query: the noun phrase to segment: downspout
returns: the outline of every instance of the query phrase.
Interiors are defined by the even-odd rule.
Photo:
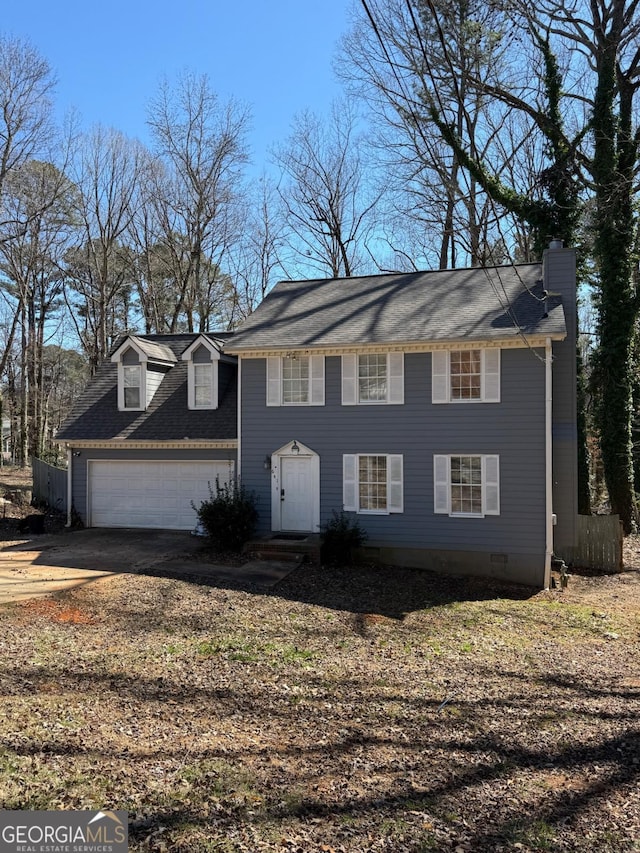
[[[546,499],[545,503],[546,523],[546,541],[544,575],[544,589],[549,589],[551,582],[551,567],[553,552],[553,487],[552,440],[552,355],[551,338],[547,336],[545,344],[545,483]]]
[[[242,356],[238,354],[237,381],[237,450],[236,473],[236,481],[240,483],[241,473],[241,430],[242,426],[241,409],[241,374]]]
[[[66,527],[70,529],[72,522],[72,460],[73,456],[71,447],[67,444],[67,516]]]

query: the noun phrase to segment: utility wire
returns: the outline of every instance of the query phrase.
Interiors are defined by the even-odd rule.
[[[399,94],[407,106],[417,132],[426,146],[429,144],[424,131],[412,97],[408,94],[405,83],[399,75],[396,62],[391,56],[378,26],[375,16],[366,0],[360,0],[397,85]],[[501,295],[486,266],[483,263],[482,268],[501,308],[510,318],[523,341],[538,360],[545,361],[531,345],[516,316],[505,286],[497,265],[493,267],[500,286]],[[461,103],[460,92],[456,76],[446,49],[446,43],[440,22],[435,12],[432,0],[426,0],[436,23],[439,39],[442,46],[456,92],[456,96]],[[415,34],[418,40],[421,54],[430,77],[434,79],[426,47],[421,35],[410,0],[405,0]],[[544,297],[538,297],[524,281],[515,263],[511,266],[524,290],[537,301],[544,302]],[[493,199],[487,194],[494,216],[500,237],[504,240],[499,224],[499,216]],[[441,114],[445,115],[444,104],[436,87],[435,94]],[[466,170],[462,170],[470,199],[471,193]]]

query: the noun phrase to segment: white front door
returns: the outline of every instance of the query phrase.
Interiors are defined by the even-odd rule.
[[[273,531],[293,531],[318,533],[320,529],[320,458],[314,450],[294,440],[271,454],[271,526]]]
[[[280,461],[281,509],[281,529],[295,531],[309,531],[313,530],[314,486],[312,470],[312,461],[310,457],[283,456]]]

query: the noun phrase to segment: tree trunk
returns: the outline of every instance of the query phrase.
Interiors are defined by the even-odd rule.
[[[636,300],[632,282],[633,215],[632,196],[636,144],[631,135],[632,89],[616,78],[616,60],[618,40],[615,32],[602,36],[603,42],[593,117],[594,149],[593,169],[597,203],[595,252],[599,267],[601,292],[597,376],[600,394],[597,416],[606,483],[612,511],[620,516],[626,534],[632,531],[635,513],[635,500],[633,484],[632,426],[632,401],[633,379],[632,351],[636,314]],[[619,117],[615,115],[616,93],[619,97]]]

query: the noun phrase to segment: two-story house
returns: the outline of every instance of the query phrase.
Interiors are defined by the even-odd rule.
[[[576,284],[574,251],[553,243],[539,264],[279,283],[225,345],[224,351],[238,357],[239,432],[238,465],[243,485],[258,494],[261,533],[318,532],[334,510],[352,513],[369,533],[367,548],[372,557],[386,563],[495,576],[540,587],[549,584],[551,557],[569,555],[575,539],[577,463],[576,420]]]
[[[369,533],[368,553],[381,562],[501,577],[541,587],[548,585],[552,555],[571,560],[577,513],[576,362],[576,291],[574,251],[553,245],[538,264],[279,283],[235,334],[125,335],[88,385],[57,437],[68,449],[69,509],[88,526],[192,529],[197,521],[193,507],[209,495],[209,486],[239,474],[244,486],[257,494],[261,535],[318,532],[336,510],[352,514]]]

